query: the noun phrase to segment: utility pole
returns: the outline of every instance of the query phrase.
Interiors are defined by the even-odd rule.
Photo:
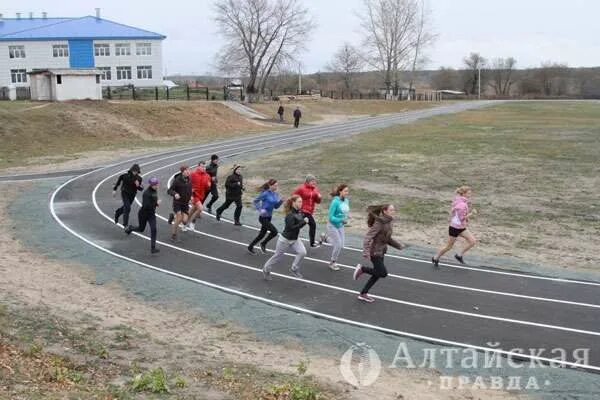
[[[302,92],[302,76],[301,69],[301,65],[299,62],[298,67],[299,68],[298,75],[298,94],[299,96]]]
[[[481,64],[479,61],[478,66],[478,100],[481,100]]]

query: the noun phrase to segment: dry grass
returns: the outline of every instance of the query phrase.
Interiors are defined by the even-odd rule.
[[[492,255],[516,256],[531,262],[594,270],[598,269],[597,239],[600,229],[600,209],[596,201],[600,196],[600,167],[597,160],[600,149],[600,103],[541,103],[513,103],[489,109],[469,111],[384,130],[376,134],[367,134],[310,148],[281,153],[247,164],[246,176],[257,176],[257,181],[275,175],[282,184],[282,191],[286,193],[309,172],[319,176],[323,190],[341,181],[351,185],[354,232],[362,233],[364,226],[364,208],[371,203],[392,202],[399,208],[399,236],[407,242],[437,247],[444,240],[448,208],[455,188],[465,182],[474,188],[474,205],[481,213],[472,222],[472,229],[481,241],[476,252]],[[326,207],[321,207],[317,217],[324,222]]]

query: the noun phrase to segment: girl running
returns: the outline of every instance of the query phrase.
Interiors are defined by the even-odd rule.
[[[225,183],[226,193],[226,200],[216,211],[216,220],[220,221],[222,213],[229,208],[232,203],[236,205],[234,213],[234,225],[238,226],[242,225],[240,221],[243,206],[242,203],[242,196],[245,189],[243,182],[243,178],[241,174],[241,170],[242,166],[236,164],[233,167],[232,174],[228,176]]]
[[[177,235],[179,224],[182,223],[182,231],[185,230],[189,214],[189,206],[192,196],[192,188],[189,176],[191,171],[187,165],[182,165],[180,168],[180,173],[176,174],[167,193],[173,197],[173,209],[174,219],[172,229],[171,241],[178,242]]]
[[[259,222],[261,225],[261,229],[258,235],[248,246],[248,250],[251,254],[255,255],[254,246],[265,237],[266,233],[269,232],[269,235],[260,243],[260,249],[263,254],[266,254],[266,244],[278,234],[277,228],[271,223],[273,210],[279,208],[283,202],[278,193],[278,183],[276,179],[271,179],[261,187],[261,193],[254,199],[253,203],[255,207],[259,212]]]
[[[297,195],[293,195],[285,202],[284,209],[286,213],[284,231],[280,235],[277,242],[275,253],[266,263],[263,268],[263,275],[266,280],[271,280],[270,274],[272,267],[283,259],[285,252],[291,248],[297,253],[290,270],[292,274],[298,278],[304,278],[300,272],[300,263],[306,255],[306,250],[302,242],[299,238],[299,233],[302,227],[308,223],[308,218],[304,217],[301,211],[302,205],[302,198]]]
[[[375,302],[367,293],[378,280],[387,276],[387,271],[384,262],[384,256],[389,245],[399,250],[403,248],[402,244],[393,238],[392,222],[394,221],[395,210],[394,206],[390,204],[385,205],[371,206],[368,209],[368,218],[367,222],[369,229],[363,241],[363,257],[370,260],[373,264],[373,268],[366,267],[359,264],[356,266],[353,277],[355,281],[364,273],[371,275],[358,297],[359,300],[369,303]]]
[[[444,254],[452,249],[458,237],[462,237],[467,241],[467,245],[459,253],[455,254],[455,258],[462,264],[465,264],[463,257],[465,253],[469,250],[476,244],[476,240],[472,233],[467,228],[470,217],[476,215],[477,211],[474,209],[470,212],[469,207],[470,198],[472,193],[470,186],[460,186],[456,191],[456,196],[453,201],[450,214],[451,216],[448,241],[446,246],[439,250],[436,256],[432,258],[432,262],[435,267],[439,267],[439,260]]]
[[[340,268],[336,265],[341,251],[345,243],[345,236],[344,227],[347,223],[349,208],[349,201],[347,197],[349,193],[348,185],[344,184],[340,184],[331,194],[333,198],[329,208],[327,230],[329,240],[333,248],[329,268],[334,271],[338,271]]]
[[[205,165],[204,161],[200,161],[197,167],[190,175],[190,180],[192,188],[192,198],[191,202],[192,206],[188,220],[187,228],[191,230],[195,229],[196,218],[201,218],[203,210],[203,204],[206,193],[210,193],[210,189],[212,180],[210,175],[206,171]]]
[[[157,177],[152,177],[149,181],[149,186],[143,193],[142,207],[140,209],[138,213],[138,220],[139,226],[135,227],[131,226],[126,226],[125,231],[128,235],[133,231],[140,232],[144,232],[147,224],[150,226],[151,238],[151,253],[155,254],[160,251],[156,247],[156,243],[157,231],[155,210],[160,204],[157,191],[159,184]]]
[[[143,191],[142,182],[142,178],[140,175],[140,168],[138,164],[133,164],[127,173],[121,174],[113,188],[113,196],[115,196],[117,190],[121,185],[121,190],[122,206],[115,211],[114,218],[115,224],[118,224],[120,216],[123,215],[123,226],[126,227],[129,225],[129,216],[131,208],[131,205],[135,199],[137,191]]]
[[[317,204],[321,203],[322,197],[317,186],[317,181],[315,175],[307,175],[304,183],[296,188],[292,194],[301,196],[303,201],[302,211],[304,216],[308,218],[309,232],[309,238],[310,246],[315,248],[320,246],[315,242],[316,232],[316,223],[313,215]]]

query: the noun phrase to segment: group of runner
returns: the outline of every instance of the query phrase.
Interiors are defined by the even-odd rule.
[[[257,254],[256,245],[261,253],[266,254],[268,242],[277,237],[274,253],[265,263],[262,271],[265,280],[271,280],[271,270],[284,259],[286,252],[292,251],[296,254],[289,271],[297,278],[302,279],[301,263],[307,253],[299,232],[308,224],[309,247],[316,248],[327,242],[331,247],[329,270],[339,271],[338,261],[345,244],[345,227],[350,219],[349,187],[345,184],[338,185],[330,194],[326,231],[316,240],[317,225],[314,216],[316,207],[324,201],[314,175],[307,175],[305,181],[295,189],[287,199],[279,195],[277,179],[270,179],[261,186],[252,204],[259,213],[258,221],[261,228],[257,236],[248,244],[247,251],[253,255]],[[219,157],[215,153],[207,166],[203,160],[192,170],[188,165],[182,165],[169,186],[167,194],[172,197],[172,209],[168,221],[171,226],[171,241],[178,242],[178,231],[194,230],[196,221],[201,218],[204,211],[212,215],[212,207],[219,198],[218,179]],[[371,262],[372,267],[357,264],[352,277],[357,280],[364,274],[370,275],[357,299],[370,303],[375,300],[367,294],[375,283],[388,274],[383,260],[389,245],[401,251],[405,247],[393,237],[393,223],[396,211],[393,203],[367,207],[368,230],[363,241],[362,256]],[[126,234],[141,232],[149,225],[151,236],[151,253],[158,253],[156,246],[156,209],[161,204],[158,195],[159,180],[155,177],[150,178],[142,197],[142,206],[138,213],[138,226],[129,225],[129,213],[137,192],[143,190],[140,166],[135,163],[128,172],[120,175],[113,189],[113,196],[120,185],[123,206],[115,211],[114,221],[117,225],[122,215]],[[463,265],[463,255],[475,245],[476,239],[467,227],[469,218],[476,214],[476,210],[470,210],[469,203],[471,189],[466,185],[457,189],[451,208],[448,241],[431,260],[434,266],[438,268],[440,258],[452,249],[458,237],[463,237],[468,244],[454,256]],[[235,203],[234,225],[241,226],[242,194],[246,190],[241,172],[243,166],[235,164],[225,182],[225,201],[215,212],[215,218],[219,222],[224,211]],[[282,206],[285,212],[284,228],[281,234],[272,222],[273,212]]]

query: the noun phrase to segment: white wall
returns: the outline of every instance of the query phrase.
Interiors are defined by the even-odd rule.
[[[53,57],[53,45],[64,44],[69,44],[65,41],[20,41],[8,42],[0,41],[0,87],[12,85],[10,71],[12,69],[26,69],[28,72],[34,69],[49,68],[69,68],[69,57]],[[9,58],[9,47],[14,45],[25,46],[26,58]],[[29,82],[22,84],[13,84],[16,86],[29,86]]]
[[[109,41],[97,41],[93,43],[105,43],[110,45],[110,56],[106,57],[102,56],[95,57],[95,67],[111,67],[111,81],[102,81],[103,86],[123,86],[132,84],[137,87],[150,86],[158,86],[162,84],[163,77],[162,56],[162,40],[111,40]],[[0,87],[11,85],[10,69],[25,69],[29,72],[34,69],[59,68],[69,68],[69,57],[53,57],[52,46],[60,44],[68,44],[68,41],[22,41],[6,42],[0,41]],[[26,58],[9,59],[9,47],[13,45],[21,45],[25,46]],[[149,79],[137,80],[137,66],[148,65],[152,66],[153,79]],[[116,66],[131,66],[132,80],[117,80]],[[151,43],[153,53],[149,56],[136,56],[136,43]],[[115,43],[130,43],[131,56],[115,56]],[[29,86],[29,82],[15,85],[19,86]]]
[[[53,90],[53,100],[61,101],[68,100],[82,100],[87,99],[98,100],[102,100],[102,88],[100,84],[96,84],[96,79],[95,75],[62,75],[62,84],[57,84],[56,76],[52,76],[52,81],[51,85]]]

